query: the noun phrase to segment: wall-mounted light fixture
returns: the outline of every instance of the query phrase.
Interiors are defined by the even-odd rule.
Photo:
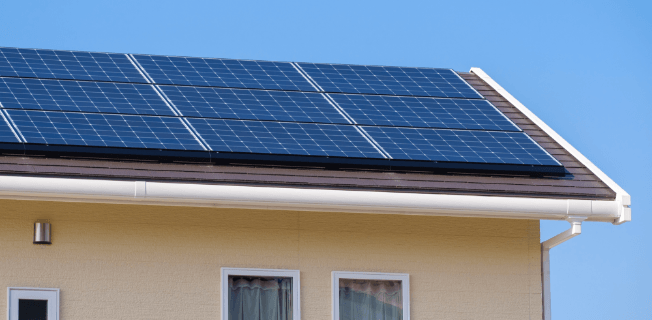
[[[34,235],[33,244],[51,244],[51,226],[48,220],[38,220],[34,225]]]

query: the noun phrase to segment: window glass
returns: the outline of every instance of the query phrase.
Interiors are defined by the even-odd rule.
[[[48,301],[46,300],[19,299],[18,308],[18,314],[19,312],[18,320],[47,320],[47,305]]]
[[[292,295],[292,278],[278,277],[234,276],[228,276],[228,306],[229,310],[228,315],[229,320],[293,320]]]
[[[403,320],[403,308],[402,281],[398,280],[375,280],[347,279],[339,278],[339,320]]]

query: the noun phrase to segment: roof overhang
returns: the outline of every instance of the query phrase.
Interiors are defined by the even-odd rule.
[[[0,198],[7,199],[51,201],[90,202],[121,204],[154,205],[281,210],[348,212],[361,213],[394,214],[523,219],[564,219],[574,216],[585,216],[590,221],[614,222],[629,214],[627,208],[615,201],[484,196],[345,190],[223,185],[138,181],[19,176],[0,176]]]
[[[11,199],[149,205],[168,205],[175,206],[286,210],[425,215],[496,218],[529,219],[565,219],[576,216],[586,217],[590,221],[612,222],[616,224],[631,221],[630,196],[592,163],[479,68],[472,68],[471,72],[478,76],[513,105],[614,191],[617,196],[612,200],[596,200],[559,197],[555,198],[519,197],[480,195],[459,195],[397,191],[368,191],[349,189],[308,188],[279,186],[256,186],[168,182],[141,180],[129,180],[8,175],[0,176],[0,199]]]
[[[631,221],[631,196],[610,178],[595,165],[551,128],[490,77],[480,68],[471,68],[470,72],[475,74],[479,77],[514,106],[566,150],[603,182],[616,193],[616,198],[613,202],[618,206],[619,215],[613,224],[621,224],[625,222]]]

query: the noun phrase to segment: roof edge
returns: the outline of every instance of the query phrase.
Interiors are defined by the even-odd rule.
[[[267,187],[143,181],[38,177],[22,176],[0,176],[0,199],[52,201],[146,205],[254,209],[339,212],[412,215],[490,218],[565,220],[570,216],[586,216],[588,220],[608,222],[619,217],[619,205],[613,201],[484,196],[408,193],[322,189],[309,189],[286,187]]]
[[[510,103],[566,150],[603,182],[616,193],[616,197],[615,201],[618,205],[619,211],[618,217],[612,222],[615,224],[620,224],[631,221],[631,196],[614,181],[609,177],[587,158],[539,118],[531,111],[508,92],[480,68],[474,67],[469,71],[478,76]]]

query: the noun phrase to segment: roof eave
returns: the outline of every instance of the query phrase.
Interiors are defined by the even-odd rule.
[[[631,221],[631,196],[575,148],[515,98],[481,69],[474,67],[469,71],[479,77],[515,107],[567,151],[617,194],[614,202],[618,209],[618,215],[612,222],[616,225]]]

